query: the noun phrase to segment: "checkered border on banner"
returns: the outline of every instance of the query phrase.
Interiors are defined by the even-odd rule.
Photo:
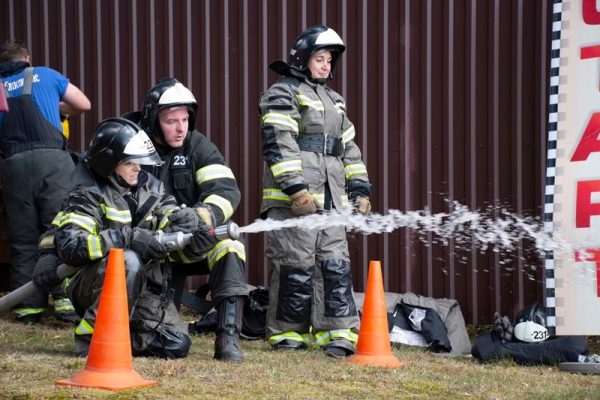
[[[552,233],[554,228],[553,219],[555,184],[556,166],[558,111],[559,85],[560,49],[561,43],[561,24],[563,0],[553,0],[551,56],[549,108],[548,143],[544,213],[545,232]],[[546,283],[545,296],[547,312],[547,327],[550,335],[555,335],[556,329],[556,316],[555,277],[555,265],[553,252],[546,252],[544,261]]]

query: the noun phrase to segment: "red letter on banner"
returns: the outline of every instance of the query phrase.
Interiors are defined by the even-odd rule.
[[[575,151],[570,161],[585,161],[591,153],[598,152],[600,151],[600,142],[598,139],[600,132],[600,113],[594,113],[591,117]]]
[[[596,25],[600,24],[600,12],[596,8],[596,0],[582,0],[582,14],[584,22],[589,25]]]
[[[600,215],[600,203],[591,203],[591,194],[594,192],[600,192],[600,180],[594,180],[592,181],[581,181],[577,182],[576,214],[576,228],[589,228],[591,216]]]
[[[575,261],[579,262],[592,261],[596,262],[596,272],[597,278],[596,277],[597,286],[597,297],[600,297],[600,249],[587,249],[583,251],[575,251]]]

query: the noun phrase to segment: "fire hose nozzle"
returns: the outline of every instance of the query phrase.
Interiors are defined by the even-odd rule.
[[[240,235],[239,227],[234,221],[229,221],[228,223],[214,228],[211,231],[217,240],[222,240],[226,239],[237,240]]]

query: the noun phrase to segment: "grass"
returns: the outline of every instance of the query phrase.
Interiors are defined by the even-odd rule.
[[[421,349],[405,347],[392,350],[405,366],[398,369],[383,369],[358,366],[327,358],[318,350],[290,353],[272,352],[265,341],[244,341],[242,345],[248,361],[241,364],[219,362],[212,359],[214,338],[210,336],[194,336],[191,352],[187,358],[178,360],[134,358],[134,369],[144,377],[159,382],[154,387],[114,392],[102,390],[60,387],[54,384],[57,379],[69,378],[85,367],[85,360],[73,356],[73,328],[48,317],[38,326],[26,326],[14,322],[8,313],[0,316],[0,398],[17,399],[193,399],[216,398],[249,399],[394,399],[410,398],[425,399],[596,399],[600,398],[600,375],[573,374],[559,371],[558,366],[521,366],[507,359],[483,365],[468,357],[451,357],[437,356]]]

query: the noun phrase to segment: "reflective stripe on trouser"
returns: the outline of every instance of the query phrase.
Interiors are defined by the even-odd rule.
[[[54,311],[57,312],[70,312],[75,310],[73,305],[69,299],[67,298],[60,298],[58,299],[54,299]]]
[[[266,336],[269,337],[287,332],[309,332],[311,328],[313,332],[343,329],[359,329],[359,320],[352,294],[352,283],[345,229],[338,227],[334,227],[321,230],[311,230],[289,229],[267,232],[267,249],[266,254],[269,261],[270,285],[266,329]],[[293,218],[290,209],[271,208],[266,216],[278,220]]]
[[[43,313],[46,309],[47,308],[38,308],[23,307],[19,308],[15,308],[12,310],[13,312],[18,318],[27,316],[32,315],[39,314]]]
[[[209,275],[209,285],[211,293],[211,298],[215,304],[228,297],[243,296],[247,296],[249,292],[248,289],[245,268],[245,248],[242,238],[235,241],[228,240],[219,242],[211,251],[222,249],[219,251],[214,251],[214,256],[211,263],[211,257],[208,255],[206,259],[190,264],[172,264],[172,268],[171,287],[174,291],[174,303],[179,306],[186,278],[195,275]],[[218,246],[223,242],[226,246]]]
[[[310,346],[312,342],[311,333],[305,333],[301,334],[297,332],[292,331],[290,332],[285,332],[280,334],[274,335],[269,337],[268,340],[271,345],[275,345],[285,340],[291,340],[303,343]]]
[[[350,329],[336,329],[338,330],[322,331],[317,332],[314,336],[314,345],[317,347],[321,347],[334,340],[341,339],[345,339],[356,345],[358,337],[358,334],[354,331]]]

